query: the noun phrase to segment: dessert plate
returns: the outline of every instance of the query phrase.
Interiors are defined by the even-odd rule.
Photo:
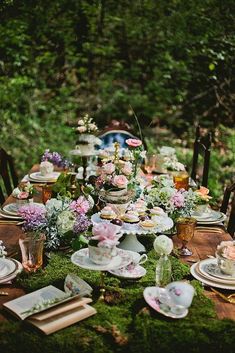
[[[60,174],[60,172],[54,172],[50,174],[52,175],[48,176],[44,176],[39,172],[35,172],[30,174],[29,175],[29,180],[35,181],[38,182],[55,182],[59,176]]]
[[[160,298],[161,296],[161,292],[165,291],[165,289],[164,288],[156,287],[146,287],[143,293],[145,301],[156,311],[161,314],[165,316],[170,317],[174,319],[178,319],[183,318],[188,315],[188,310],[187,308],[181,309],[178,314],[177,312],[177,306],[172,306],[172,307],[164,303],[162,303]],[[174,310],[173,312],[171,311]]]
[[[222,289],[233,290],[235,290],[235,282],[234,285],[232,284],[219,283],[214,280],[206,278],[198,272],[197,268],[198,264],[199,263],[196,263],[191,266],[190,271],[193,277],[197,279],[199,281],[205,284],[205,285]]]
[[[105,265],[102,265],[96,264],[90,260],[89,255],[89,250],[90,249],[87,248],[79,250],[72,255],[71,258],[72,263],[85,269],[92,270],[103,271],[107,271],[115,269],[122,267],[124,267],[131,263],[133,258],[129,253],[123,250],[117,249],[117,256],[113,257],[109,264]]]
[[[146,269],[139,265],[137,265],[131,270],[127,270],[126,267],[114,270],[111,270],[108,272],[120,278],[131,279],[138,279],[146,275]]]
[[[198,267],[200,271],[203,275],[212,277],[212,279],[216,280],[217,278],[223,281],[229,281],[230,283],[235,285],[235,277],[232,276],[227,274],[223,273],[219,267],[217,261],[216,257],[215,259],[208,259],[200,261]]]
[[[16,263],[9,258],[0,258],[0,279],[4,278],[4,277],[8,276],[13,273],[16,269]]]

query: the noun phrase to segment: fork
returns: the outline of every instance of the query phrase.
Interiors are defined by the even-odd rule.
[[[233,298],[235,295],[235,293],[233,293],[227,296],[221,293],[213,288],[210,288],[211,290],[222,298],[226,301],[230,303],[235,304],[235,298]]]

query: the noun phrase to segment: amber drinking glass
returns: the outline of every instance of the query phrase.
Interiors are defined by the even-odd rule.
[[[196,219],[189,217],[180,217],[182,218],[178,218],[176,224],[177,236],[182,242],[182,247],[183,248],[179,249],[179,254],[183,256],[188,256],[192,255],[192,251],[191,250],[187,248],[187,243],[193,238],[196,225],[197,222]]]
[[[42,187],[42,201],[45,205],[46,203],[49,199],[51,199],[52,195],[52,190],[53,186],[51,183],[50,185],[46,184],[43,186]]]
[[[173,179],[176,189],[183,189],[188,190],[189,186],[189,176],[187,172],[185,171],[178,171],[180,172],[175,172],[173,176]]]
[[[19,245],[21,250],[22,260],[22,264],[25,271],[30,272],[36,272],[38,268],[42,267],[43,261],[43,250],[44,246],[45,236],[44,234],[40,234],[39,236],[35,237],[35,235],[30,233],[31,234],[21,234],[19,241]]]

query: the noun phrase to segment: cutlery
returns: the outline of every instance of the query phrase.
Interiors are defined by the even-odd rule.
[[[211,290],[226,301],[230,303],[235,304],[235,298],[233,298],[235,295],[235,293],[233,293],[227,296],[221,293],[213,288],[210,288]]]
[[[222,233],[224,232],[223,229],[214,227],[200,227],[200,226],[196,228],[196,230],[201,231],[205,231],[217,233]]]

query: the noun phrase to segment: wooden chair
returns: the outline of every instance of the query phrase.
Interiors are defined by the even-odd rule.
[[[232,192],[233,194],[231,202],[231,207],[230,214],[228,219],[227,230],[229,234],[233,237],[234,237],[235,233],[235,183],[233,183],[225,189],[225,190],[222,203],[220,210],[222,212],[225,214],[227,213],[228,208],[230,208],[229,202],[231,197]]]
[[[198,125],[196,129],[196,135],[194,144],[193,157],[191,176],[192,180],[197,181],[198,181],[198,164],[199,156],[200,154],[203,158],[203,166],[202,170],[201,183],[200,182],[198,183],[206,188],[208,184],[209,168],[211,149],[212,134],[210,133],[209,133],[204,136],[202,136],[200,126]]]
[[[102,144],[98,148],[103,149],[112,146],[113,142],[117,142],[119,143],[121,148],[126,148],[127,146],[126,142],[125,141],[130,138],[139,139],[131,130],[130,126],[125,122],[123,121],[112,120],[104,129],[98,137],[102,140]],[[146,144],[143,141],[144,145]]]
[[[13,160],[11,156],[7,154],[7,153],[4,149],[0,148],[0,174],[1,178],[0,183],[0,200],[1,204],[5,201],[4,192],[5,191],[8,196],[12,193],[13,188],[15,188],[18,184],[18,179],[14,166]],[[3,186],[5,190],[3,192]]]

